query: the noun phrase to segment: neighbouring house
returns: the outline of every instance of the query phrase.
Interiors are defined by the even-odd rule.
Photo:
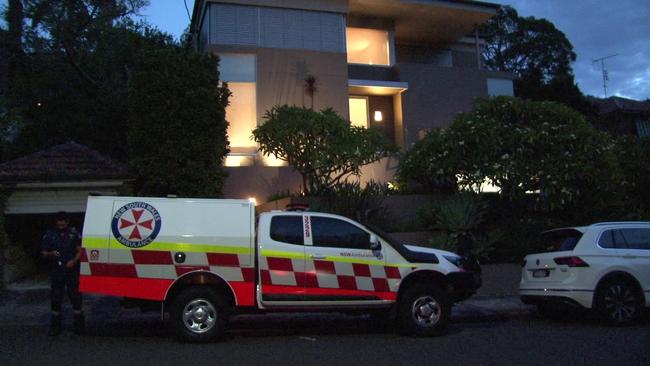
[[[598,115],[594,123],[597,128],[617,136],[631,135],[640,137],[645,136],[650,136],[650,100],[640,101],[614,96],[605,99],[597,98],[590,98],[591,103],[596,109]]]
[[[4,208],[5,220],[5,228],[12,242],[20,244],[31,258],[37,261],[42,236],[45,230],[53,225],[54,215],[60,211],[67,211],[70,215],[72,224],[78,228],[82,227],[87,198],[89,194],[115,195],[123,192],[125,183],[130,179],[125,165],[114,161],[83,145],[73,142],[66,142],[23,157],[0,164],[0,187],[9,194]]]
[[[225,197],[254,197],[264,202],[269,195],[289,190],[298,191],[300,177],[281,161],[260,155],[250,133],[263,119],[265,112],[275,106],[285,104],[312,107],[317,110],[330,106],[354,125],[381,129],[389,139],[405,150],[431,129],[449,125],[457,113],[470,110],[476,98],[491,95],[513,95],[512,74],[485,70],[481,65],[480,50],[483,44],[475,29],[495,14],[499,5],[475,1],[457,0],[321,0],[309,1],[287,0],[196,0],[190,27],[196,47],[203,52],[212,52],[220,57],[220,79],[228,84],[232,94],[226,114],[231,152],[224,162],[230,175],[224,186]],[[361,180],[389,181],[393,176],[398,163],[394,159],[385,159],[363,169]],[[306,89],[306,78],[315,78],[316,91],[312,96]]]

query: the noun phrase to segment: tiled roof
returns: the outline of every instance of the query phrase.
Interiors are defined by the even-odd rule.
[[[606,99],[592,98],[592,102],[598,109],[601,115],[617,111],[640,113],[650,113],[650,101],[640,101],[619,97],[611,97]]]
[[[94,180],[99,179],[123,179],[128,177],[126,165],[115,161],[86,146],[73,142],[68,142],[36,152],[30,155],[0,164],[0,182],[9,182],[13,183],[21,182],[44,181],[48,182],[63,181]]]

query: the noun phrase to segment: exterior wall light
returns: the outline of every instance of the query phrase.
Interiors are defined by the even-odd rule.
[[[381,122],[383,120],[383,116],[381,111],[374,111],[374,121],[377,122]]]

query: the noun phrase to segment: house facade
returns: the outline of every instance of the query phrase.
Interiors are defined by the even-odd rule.
[[[198,50],[215,53],[220,57],[220,79],[228,84],[232,94],[225,116],[230,124],[228,132],[231,151],[225,162],[230,176],[224,188],[225,197],[254,197],[261,202],[274,193],[299,190],[300,177],[280,160],[260,155],[250,133],[263,119],[265,112],[275,106],[284,104],[312,107],[316,110],[331,107],[354,125],[379,129],[398,146],[407,149],[430,129],[448,126],[457,113],[470,110],[476,97],[513,94],[511,75],[485,70],[481,67],[480,52],[481,42],[475,28],[497,13],[498,5],[464,0],[319,0],[308,1],[288,0],[196,0],[191,27]],[[393,159],[386,159],[363,169],[362,180],[391,180],[397,165]],[[307,78],[314,78],[316,90],[312,95],[305,88]]]

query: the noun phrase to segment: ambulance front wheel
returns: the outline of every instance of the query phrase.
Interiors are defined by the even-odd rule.
[[[400,327],[401,333],[408,335],[422,337],[441,335],[445,330],[450,317],[451,305],[445,293],[442,289],[432,286],[420,285],[416,285],[406,289],[400,300],[398,311],[398,320]]]
[[[173,302],[171,310],[172,320],[177,337],[183,341],[197,343],[203,343],[213,341],[221,337],[224,333],[227,320],[227,307],[226,303],[219,293],[213,289],[205,286],[193,286],[187,288],[180,292]]]

